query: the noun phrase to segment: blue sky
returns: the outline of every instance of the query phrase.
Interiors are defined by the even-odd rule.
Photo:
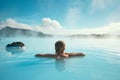
[[[97,28],[105,26],[113,23],[117,23],[120,22],[120,0],[0,0],[0,20],[1,22],[6,20],[10,18],[17,22],[24,24],[25,24],[35,27],[32,25],[39,25],[43,24],[41,19],[48,18],[52,20],[56,20],[63,28],[68,29],[76,29]]]

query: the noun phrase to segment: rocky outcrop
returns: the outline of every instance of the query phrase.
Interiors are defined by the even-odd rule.
[[[6,47],[21,47],[25,46],[25,44],[21,42],[14,42],[12,43],[7,45]]]
[[[5,27],[0,30],[0,37],[8,37],[6,38],[11,37],[50,37],[53,35],[46,34],[42,32],[33,30],[25,29],[16,28],[8,26]]]
[[[21,53],[24,52],[25,44],[21,42],[14,42],[10,44],[9,43],[6,47],[6,50],[7,52],[11,52],[13,54]]]

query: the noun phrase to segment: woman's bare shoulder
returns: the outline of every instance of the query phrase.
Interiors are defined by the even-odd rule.
[[[85,54],[81,52],[77,53],[64,53],[67,54],[71,57],[74,56],[72,57],[77,56],[85,56]]]
[[[55,54],[36,54],[35,57],[55,57]]]
[[[85,54],[80,52],[78,53],[63,53],[66,55],[61,55],[66,58],[66,57],[70,56],[69,57],[81,56],[85,56]],[[36,54],[35,57],[44,57],[55,58],[59,56],[55,54],[54,54]]]

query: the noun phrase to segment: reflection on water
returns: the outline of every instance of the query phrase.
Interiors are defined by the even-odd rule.
[[[55,64],[56,69],[59,71],[64,71],[65,69],[65,62],[63,58],[59,58],[61,59],[56,59]]]
[[[26,47],[6,47],[6,51],[8,52],[12,52],[10,53],[15,54],[24,52],[24,48]]]

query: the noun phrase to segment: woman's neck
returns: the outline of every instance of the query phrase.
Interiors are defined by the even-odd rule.
[[[56,51],[56,54],[63,54],[65,52],[61,51]]]

